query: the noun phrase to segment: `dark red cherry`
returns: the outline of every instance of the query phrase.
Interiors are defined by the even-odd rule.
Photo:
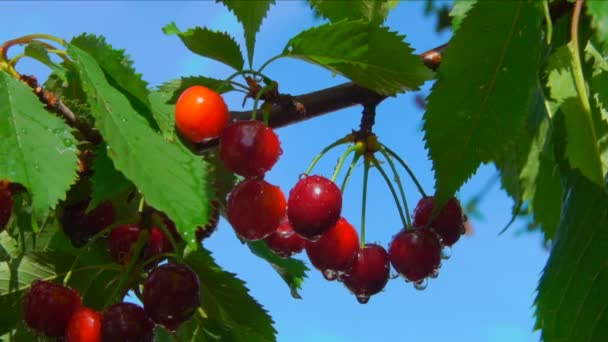
[[[341,277],[345,285],[350,291],[354,293],[360,303],[365,304],[369,300],[370,296],[377,294],[384,288],[387,283],[389,278],[390,264],[389,258],[387,253],[383,247],[376,244],[366,244],[359,252],[351,268]]]
[[[391,263],[395,269],[409,281],[418,282],[431,275],[439,268],[441,259],[441,247],[439,239],[435,233],[428,228],[414,228],[412,229],[402,230],[394,236],[389,247],[389,256]]]
[[[307,239],[312,240],[316,239],[336,224],[340,217],[342,206],[342,194],[336,184],[330,180],[324,177],[316,175],[301,178],[290,192],[288,202],[288,218],[294,229],[299,235]]]
[[[123,302],[112,305],[103,313],[101,333],[103,342],[114,342],[118,341],[131,342],[152,342],[154,335],[153,330],[154,324],[146,314],[143,308],[138,305],[131,303],[125,303]]]
[[[87,243],[94,235],[115,222],[115,211],[111,202],[107,201],[102,203],[87,213],[86,210],[89,204],[88,200],[65,206],[62,213],[61,220],[62,226],[65,233],[70,239],[72,243],[75,247],[80,247]]]
[[[359,249],[359,239],[357,231],[354,228],[346,219],[340,218],[335,225],[328,230],[318,241],[307,241],[306,250],[308,256],[312,264],[318,269],[328,274],[334,272],[344,272],[349,269],[357,256]]]
[[[65,337],[66,342],[101,342],[101,314],[96,311],[86,307],[80,307],[71,317],[68,323]]]
[[[143,300],[143,304],[146,312],[153,321],[164,326],[170,330],[176,330],[179,325],[190,318],[194,313],[200,304],[200,288],[199,279],[196,273],[186,265],[180,264],[165,264],[154,269],[148,277],[144,285]]]
[[[267,246],[280,257],[286,258],[300,252],[304,249],[306,241],[294,231],[286,216],[285,216],[276,230],[264,239]]]
[[[73,313],[82,306],[82,301],[78,291],[64,286],[60,284],[47,281],[36,280],[32,284],[23,301],[24,311],[24,319],[27,325],[38,334],[50,337],[57,337],[64,336],[69,320]]]
[[[240,121],[230,125],[225,129],[221,138],[219,147],[220,153],[220,157],[228,169],[237,174],[247,177],[258,177],[263,175],[273,167],[282,152],[279,139],[275,132],[269,127],[258,121]]]
[[[452,197],[439,212],[432,222],[430,220],[435,208],[435,201],[433,196],[423,197],[418,203],[414,211],[413,218],[413,225],[417,227],[431,226],[442,239],[442,243],[447,246],[451,246],[458,241],[460,237],[465,231],[462,207],[456,198]]]
[[[133,256],[135,246],[141,232],[141,230],[137,224],[124,224],[118,226],[113,229],[109,237],[109,251],[111,256],[115,262],[123,265],[127,265]]]
[[[161,229],[156,227],[152,227],[149,232],[150,232],[149,238],[146,246],[143,253],[143,260],[148,260],[153,257],[160,254],[165,253],[169,253],[173,252],[173,247],[169,238]],[[161,261],[163,259],[158,259],[156,263],[153,263],[153,265]]]
[[[11,191],[9,190],[8,185],[4,188],[0,187],[0,231],[4,230],[9,220],[12,213],[13,203]]]
[[[245,239],[250,240],[257,240],[262,239],[275,231],[285,213],[286,207],[286,201],[283,193],[280,188],[260,179],[246,179],[235,186],[228,198],[227,211],[227,217],[232,226],[239,235]]]
[[[195,231],[196,237],[199,242],[211,236],[211,235],[217,228],[219,221],[220,216],[219,203],[214,199],[211,203],[211,214],[209,218],[207,223],[203,226],[199,226]]]

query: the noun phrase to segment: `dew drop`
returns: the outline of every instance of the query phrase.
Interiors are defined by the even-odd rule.
[[[356,295],[357,301],[361,304],[365,304],[369,302],[370,297],[366,295],[360,294],[358,295]]]
[[[443,246],[441,252],[441,258],[445,260],[449,259],[451,257],[452,253],[452,248],[449,246]]]
[[[329,281],[333,281],[337,279],[338,278],[338,274],[336,271],[327,269],[327,270],[322,271],[322,273],[325,279]]]
[[[424,278],[424,279],[414,282],[414,287],[415,289],[420,291],[425,290],[428,284],[428,282],[427,278]]]
[[[35,170],[38,171],[40,170],[40,167],[38,163],[37,162],[34,166]]]
[[[436,279],[439,275],[439,269],[437,268],[433,270],[429,276],[431,278]]]
[[[304,179],[304,178],[308,177],[308,174],[306,173],[301,173],[298,178],[300,180]]]

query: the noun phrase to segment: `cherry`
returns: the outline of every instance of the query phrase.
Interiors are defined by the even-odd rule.
[[[79,202],[65,206],[60,219],[64,232],[68,236],[75,247],[81,247],[85,244],[96,234],[113,223],[115,220],[115,210],[110,201],[105,201],[87,213],[86,210],[89,204],[89,200]]]
[[[440,267],[441,253],[442,247],[436,234],[428,228],[423,228],[406,229],[402,230],[395,235],[392,240],[389,247],[389,256],[392,266],[409,281],[418,282],[435,272]]]
[[[284,216],[276,231],[271,234],[264,239],[267,246],[276,254],[281,257],[286,258],[292,255],[300,252],[304,249],[306,241],[294,231],[286,216]]]
[[[123,265],[127,265],[133,256],[134,251],[133,249],[139,237],[141,230],[138,225],[132,224],[123,224],[114,228],[110,234],[109,239],[109,251],[111,256],[115,262]]]
[[[258,177],[262,176],[273,167],[282,152],[279,139],[273,129],[258,121],[239,121],[228,126],[220,140],[220,157],[226,167],[231,171],[245,177]]]
[[[228,124],[230,119],[230,114],[227,106],[220,94],[208,88],[199,85],[195,85],[188,88],[182,92],[176,103],[175,110],[175,121],[178,131],[189,140],[197,143],[216,138],[220,136]]]
[[[169,238],[162,230],[156,227],[152,227],[150,230],[150,234],[149,239],[143,253],[143,260],[147,260],[157,255],[164,253],[169,253],[173,252],[173,247]],[[162,261],[159,258],[158,262]]]
[[[342,194],[336,184],[327,178],[316,175],[301,178],[290,192],[288,202],[288,208],[287,212],[289,220],[296,232],[301,236],[310,240],[315,240],[333,226],[334,226],[340,217],[342,206]]]
[[[214,199],[211,203],[212,210],[211,215],[208,221],[204,226],[200,226],[196,228],[195,232],[197,240],[200,242],[205,239],[211,236],[211,235],[217,228],[219,221],[220,216],[219,203]]]
[[[4,188],[0,187],[0,231],[4,230],[9,220],[12,213],[13,204],[12,195],[8,187]]]
[[[31,288],[26,294],[23,301],[24,309],[24,319],[27,325],[37,333],[49,337],[59,337],[64,335],[69,320],[73,313],[82,305],[82,301],[78,291],[53,282],[37,280],[31,284]]]
[[[318,241],[307,241],[305,249],[312,264],[318,269],[322,271],[328,280],[335,279],[335,274],[339,272],[345,272],[350,268],[359,251],[359,240],[357,232],[351,224],[345,218],[340,218],[335,225],[328,230]]]
[[[433,221],[429,221],[435,209],[435,200],[433,196],[428,197],[423,197],[418,203],[414,211],[413,218],[413,225],[419,227],[430,225],[442,239],[442,243],[447,246],[451,246],[458,241],[460,237],[465,231],[462,207],[456,198],[452,197],[439,212]]]
[[[257,240],[262,239],[272,233],[278,226],[282,218],[285,214],[286,201],[283,193],[280,188],[260,179],[246,179],[235,186],[229,196],[227,206],[227,216],[229,221],[237,233],[246,240]]]
[[[388,254],[382,246],[375,244],[366,244],[359,252],[351,268],[341,277],[346,287],[356,295],[358,301],[363,304],[368,302],[370,296],[377,294],[384,288],[387,283],[389,278],[390,264]]]
[[[165,264],[154,269],[150,274],[144,284],[143,301],[144,308],[146,312],[153,321],[164,326],[170,330],[176,330],[181,323],[189,319],[200,305],[200,285],[198,276],[194,271],[184,264]]]
[[[66,342],[101,342],[101,314],[96,311],[86,307],[81,307],[73,313],[68,323],[65,338],[66,336]]]
[[[103,314],[101,332],[103,342],[125,341],[132,342],[136,341],[140,342],[152,342],[154,336],[153,332],[154,324],[146,314],[143,308],[138,305],[131,303],[126,303],[122,302],[110,306]]]

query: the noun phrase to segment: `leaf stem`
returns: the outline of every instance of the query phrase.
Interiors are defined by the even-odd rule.
[[[341,190],[342,194],[344,194],[345,188],[348,181],[352,173],[352,172],[356,166],[356,164],[361,156],[361,154],[356,152],[349,167],[346,174],[341,186]]]
[[[346,159],[351,153],[356,151],[359,147],[357,143],[354,145],[350,146],[343,154],[340,158],[337,164],[331,179],[332,182],[335,182],[343,166]]]
[[[546,27],[546,39],[547,45],[550,45],[552,40],[552,35],[553,29],[551,16],[549,7],[548,0],[543,0],[543,8],[545,17]]]
[[[310,173],[314,167],[323,156],[331,150],[336,147],[351,142],[352,138],[351,134],[337,140],[331,144],[327,146],[314,158],[305,172],[306,175],[310,174]]]
[[[401,220],[404,227],[408,227],[406,218],[404,217],[403,210],[400,203],[399,199],[393,185],[385,171],[383,169],[379,162],[374,155],[370,156],[371,161],[381,174],[385,181],[393,197],[395,203],[396,203]]]
[[[379,150],[381,154],[382,154],[389,164],[394,176],[394,179],[398,187],[403,204],[406,216],[407,226],[411,226],[411,218],[409,209],[404,189],[398,172],[394,162],[391,157],[389,153],[381,146]]]
[[[363,186],[362,201],[361,218],[360,237],[360,241],[361,247],[365,247],[366,232],[365,228],[366,220],[366,211],[367,193],[368,179],[370,164],[367,154],[364,158],[364,163]]]
[[[579,26],[580,16],[584,2],[584,0],[576,0],[571,25],[571,40],[573,45],[572,58],[572,66],[574,74],[575,85],[586,114],[590,116],[590,105],[586,91],[584,77],[579,51],[578,26]],[[594,135],[594,142],[595,140],[595,133]]]
[[[380,148],[383,149],[399,162],[399,163],[406,171],[416,186],[418,190],[422,197],[427,197],[427,196],[423,188],[413,172],[409,167],[405,161],[395,152],[385,145],[381,143],[380,144]]]

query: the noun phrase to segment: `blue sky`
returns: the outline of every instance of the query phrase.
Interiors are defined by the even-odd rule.
[[[484,220],[473,220],[474,234],[458,242],[449,260],[444,261],[438,278],[431,281],[426,291],[418,291],[401,279],[391,280],[383,293],[371,298],[368,305],[360,305],[340,283],[325,281],[320,273],[311,270],[301,292],[303,300],[292,299],[287,288],[269,265],[251,254],[235,239],[233,231],[225,221],[221,223],[218,232],[206,243],[220,264],[247,282],[253,294],[275,318],[279,341],[345,341],[402,340],[490,342],[539,341],[539,334],[532,331],[534,322],[532,305],[537,282],[549,254],[541,247],[542,238],[537,234],[516,235],[523,223],[517,221],[508,232],[498,237],[499,232],[510,219],[511,202],[496,185],[480,205]],[[213,1],[203,1],[61,2],[16,2],[2,1],[0,41],[31,33],[49,33],[67,39],[84,32],[104,35],[113,46],[126,49],[135,62],[135,67],[152,86],[180,76],[197,75],[225,78],[232,72],[227,66],[192,55],[175,36],[165,36],[160,28],[173,20],[182,30],[198,25],[231,32],[243,47],[242,29],[232,14]],[[360,108],[351,108],[278,130],[285,153],[266,178],[288,192],[317,153],[327,144],[358,126]],[[433,190],[433,173],[422,138],[421,125],[422,111],[414,105],[414,92],[385,100],[379,108],[375,130],[382,141],[403,156],[418,176],[428,193]],[[255,60],[257,66],[281,51],[288,39],[302,30],[319,23],[301,1],[279,0],[259,32]],[[387,25],[405,36],[418,53],[449,40],[449,33],[438,35],[434,32],[434,18],[422,17],[424,1],[402,1],[388,18]],[[332,76],[330,72],[298,60],[280,59],[266,69],[267,74],[278,81],[282,92],[299,94],[342,83],[344,79]],[[367,240],[386,245],[402,225],[387,188],[377,173],[371,172],[368,197]],[[345,193],[343,215],[359,227],[362,169],[358,168]],[[485,165],[461,191],[463,200],[472,197],[495,172],[493,167]],[[328,155],[315,170],[329,176],[339,154]],[[37,64],[27,62],[20,65],[20,72],[46,74]],[[419,194],[409,181],[405,187],[411,207],[419,200]],[[240,97],[228,96],[230,109],[240,110]],[[424,95],[430,90],[430,83],[420,93]]]

